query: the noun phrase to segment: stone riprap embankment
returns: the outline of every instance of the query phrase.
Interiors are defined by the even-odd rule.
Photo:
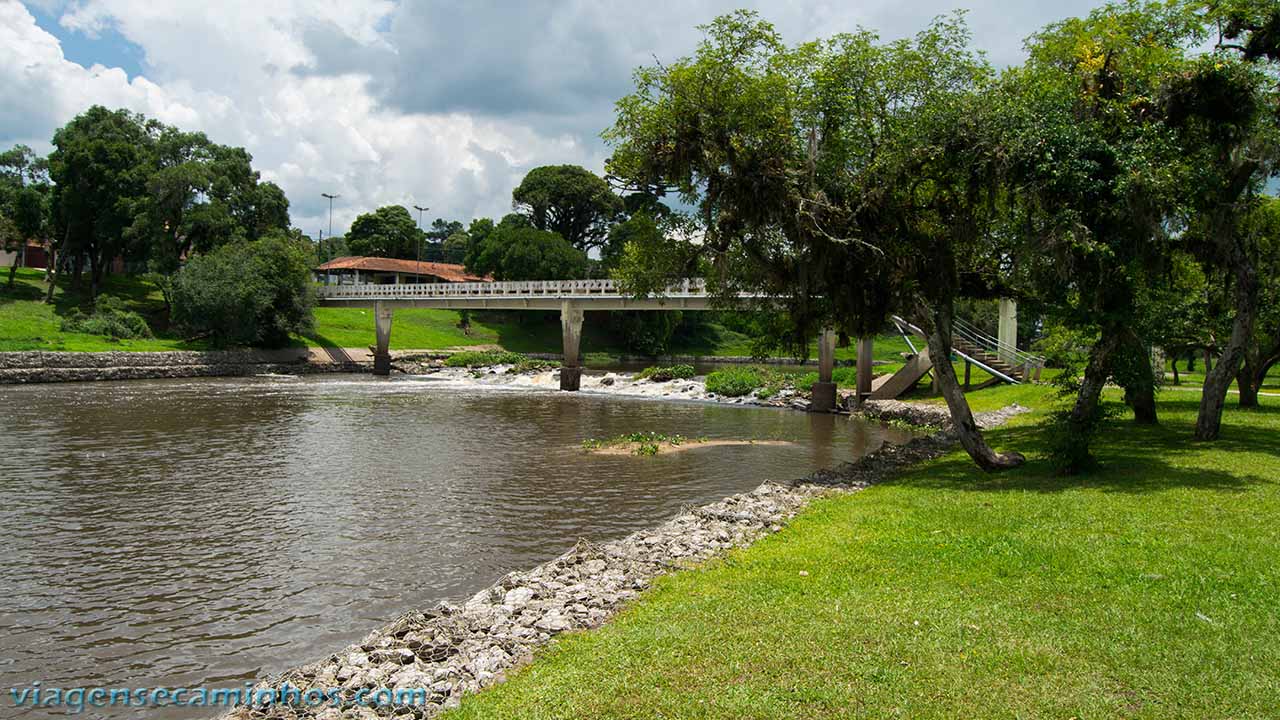
[[[563,555],[529,571],[512,573],[459,605],[443,603],[430,610],[409,613],[339,653],[263,681],[258,688],[341,689],[342,702],[338,707],[242,706],[223,716],[228,720],[290,719],[359,720],[425,718],[459,703],[463,695],[502,681],[506,673],[532,659],[534,651],[562,632],[596,628],[661,575],[747,545],[765,535],[777,532],[812,499],[825,494],[860,490],[915,463],[947,453],[956,443],[948,433],[937,433],[900,446],[887,446],[859,460],[788,483],[765,483],[754,490],[683,512],[657,527],[600,545],[582,541]],[[424,688],[427,704],[371,706],[352,702],[361,690],[367,696]],[[992,426],[1026,409],[1010,408],[978,417],[985,426]]]
[[[0,353],[0,384],[94,381],[219,376],[241,376],[272,373],[287,374],[322,372],[360,372],[369,370],[369,364],[346,358],[335,358],[318,351],[303,349],[281,350],[133,352],[55,352],[37,351]]]

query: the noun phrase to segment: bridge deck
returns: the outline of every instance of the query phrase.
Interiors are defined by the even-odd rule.
[[[627,293],[612,279],[593,280],[399,284],[384,285],[368,284],[322,286],[317,290],[321,304],[352,307],[373,307],[379,303],[391,307],[415,307],[453,309],[508,309],[559,310],[567,302],[584,310],[709,310],[712,306],[704,281],[686,280],[665,289],[661,294],[640,298]],[[743,295],[743,300],[757,296]]]

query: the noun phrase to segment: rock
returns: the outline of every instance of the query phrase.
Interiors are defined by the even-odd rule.
[[[545,615],[534,624],[535,628],[551,633],[558,633],[570,629],[572,626],[571,622],[558,612],[552,612]]]
[[[504,596],[503,605],[517,609],[523,607],[531,601],[535,594],[531,588],[525,587],[517,587],[508,591]]]

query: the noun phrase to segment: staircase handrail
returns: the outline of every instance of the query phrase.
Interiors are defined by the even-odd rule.
[[[1030,365],[1041,368],[1045,367],[1045,358],[1021,350],[1016,347],[1002,342],[961,318],[955,317],[953,321],[953,331],[978,346],[988,350],[994,349],[998,355],[1007,355],[1017,361],[1016,365]]]
[[[979,367],[994,376],[1011,384],[1022,384],[1019,380],[993,367],[983,360],[961,350],[953,345],[952,350],[955,354]],[[892,319],[898,327],[900,332],[905,328],[911,332],[924,337],[928,336],[922,329],[899,316],[895,315]]]

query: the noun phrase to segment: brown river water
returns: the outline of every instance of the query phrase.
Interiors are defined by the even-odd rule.
[[[381,380],[364,376],[179,380],[0,387],[0,693],[0,717],[60,717],[67,711],[17,711],[8,690],[38,681],[45,687],[231,687],[337,651],[404,611],[467,597],[509,571],[530,567],[566,551],[579,537],[606,541],[655,524],[686,507],[751,489],[763,481],[791,479],[908,438],[903,431],[842,417],[775,409],[619,398],[599,395],[457,387],[422,378]],[[792,444],[719,445],[652,457],[587,454],[581,442],[638,430],[726,440],[785,440]],[[78,717],[208,717],[211,712],[124,708],[86,712]]]

